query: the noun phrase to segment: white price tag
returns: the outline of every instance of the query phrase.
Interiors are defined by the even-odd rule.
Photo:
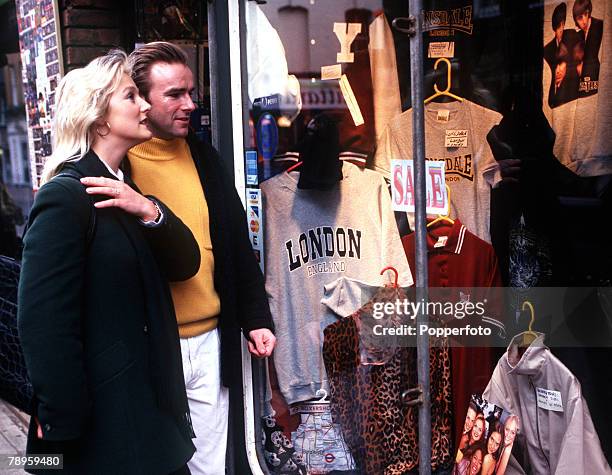
[[[434,248],[444,247],[446,244],[448,240],[448,236],[440,236],[435,244],[434,243]]]
[[[359,126],[364,124],[364,119],[362,114],[358,103],[351,86],[346,75],[343,74],[339,81],[340,88],[345,101],[353,119],[355,126]]]
[[[454,50],[455,42],[432,42],[429,44],[428,55],[429,58],[454,58]]]
[[[340,79],[342,75],[342,66],[339,64],[335,64],[337,65],[323,66],[321,68],[321,79],[323,80]]]
[[[445,147],[449,148],[468,147],[468,130],[445,130]]]
[[[558,412],[563,412],[563,404],[560,392],[552,390],[536,387],[537,400],[537,404],[540,408]]]
[[[444,109],[437,111],[437,121],[440,122],[448,122],[449,120],[450,115],[450,111],[445,109]]]

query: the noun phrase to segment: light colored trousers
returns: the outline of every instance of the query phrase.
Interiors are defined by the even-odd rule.
[[[192,423],[196,436],[194,440],[196,451],[188,465],[192,475],[225,475],[225,467],[228,427],[229,393],[228,389],[222,385],[220,377],[220,342],[218,329],[190,338],[181,338],[180,342],[185,383]]]

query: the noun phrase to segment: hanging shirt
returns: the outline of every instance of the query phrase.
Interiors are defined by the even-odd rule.
[[[372,342],[371,332],[365,319],[372,320],[374,302],[388,303],[408,297],[402,289],[374,286],[352,279],[341,278],[325,287],[325,297],[321,301],[338,315],[347,317],[328,326],[324,331],[323,355],[330,382],[332,414],[335,421],[341,425],[344,437],[362,474],[404,473],[418,466],[418,408],[406,404],[402,396],[405,391],[417,386],[417,354],[415,348],[390,345],[378,348],[363,347]],[[429,353],[430,358],[432,449],[431,470],[448,465],[451,459],[451,437],[450,367],[448,347],[431,347]]]
[[[300,414],[300,425],[291,434],[292,443],[297,453],[304,462],[308,474],[343,473],[355,470],[355,463],[343,438],[341,426],[333,421],[329,403],[315,403],[298,404],[291,409]]]
[[[498,124],[502,116],[498,113],[466,100],[447,103],[430,103],[425,106],[425,155],[428,160],[445,161],[446,184],[450,186],[450,217],[459,217],[469,230],[485,241],[490,243],[490,189],[502,179],[499,169],[486,138],[487,134],[494,125]],[[413,159],[412,140],[412,109],[393,118],[379,141],[373,167],[389,179],[391,159]],[[451,143],[451,135],[459,131],[464,134],[466,138]],[[410,226],[414,230],[414,213],[409,213]]]
[[[598,436],[593,425],[587,404],[582,396],[580,382],[550,351],[544,344],[544,335],[540,334],[520,357],[519,345],[523,337],[521,333],[512,340],[506,352],[499,361],[483,396],[489,402],[503,407],[520,418],[520,432],[525,438],[529,463],[531,467],[530,473],[563,474],[575,475],[608,474],[612,472],[603,454]]]
[[[543,87],[544,93],[543,110],[556,135],[553,153],[561,163],[580,176],[598,176],[612,173],[612,143],[608,133],[612,125],[612,110],[609,106],[612,96],[612,63],[610,56],[612,49],[612,35],[609,28],[612,23],[612,5],[610,0],[590,0],[590,18],[586,30],[580,29],[574,22],[572,8],[574,2],[567,2],[566,15],[561,42],[557,44],[552,24],[552,16],[560,2],[545,2],[543,28]]]
[[[453,224],[439,224],[427,229],[428,267],[429,286],[434,287],[497,287],[502,286],[497,260],[493,247],[468,230],[460,219],[455,219]],[[402,241],[407,258],[413,269],[415,264],[415,233],[403,237]]]
[[[496,257],[492,246],[468,231],[458,218],[452,226],[440,225],[428,229],[427,237],[428,257],[428,274],[430,287],[464,287],[469,299],[469,287],[501,287],[502,284]],[[481,394],[494,367],[493,348],[483,347],[461,347],[453,346],[451,351],[452,396],[454,419],[457,441],[463,428],[464,418],[472,394]],[[415,265],[415,238],[414,233],[401,238],[411,267]]]
[[[349,24],[360,24],[361,30],[351,44],[350,49],[354,61],[342,64],[343,71],[353,92],[360,113],[363,118],[363,124],[355,126],[355,119],[348,108],[342,109],[340,114],[336,113],[339,120],[338,125],[340,133],[341,144],[349,144],[353,150],[372,156],[376,145],[373,98],[374,91],[370,75],[371,69],[369,50],[369,22],[372,12],[367,8],[350,8],[345,11],[345,21]],[[345,103],[348,97],[344,97]]]
[[[399,81],[397,67],[396,52],[392,32],[385,15],[381,13],[372,22],[369,27],[369,33],[370,41],[368,47],[370,57],[374,115],[376,137],[378,141],[391,119],[402,113]]]
[[[286,170],[300,161],[300,152],[285,152],[274,156],[272,160],[273,176],[281,172]],[[339,152],[338,159],[342,162],[347,161],[361,168],[366,167],[367,154],[350,150],[348,150]]]
[[[264,217],[266,288],[276,328],[277,343],[273,355],[280,389],[288,404],[315,398],[318,389],[329,389],[321,352],[324,328],[337,320],[336,316],[320,303],[324,285],[342,276],[358,278],[381,284],[390,277],[379,275],[382,268],[392,264],[399,271],[400,285],[408,286],[413,284],[411,272],[404,254],[391,207],[390,197],[383,178],[371,170],[361,169],[349,163],[342,163],[343,179],[327,191],[298,189],[295,174],[282,173],[264,182],[261,187],[264,201]]]
[[[259,5],[251,2],[246,4],[246,43],[248,51],[247,57],[248,85],[248,95],[251,103],[260,98],[278,95],[282,101],[281,108],[288,109],[290,104],[294,104],[299,113],[302,104],[297,104],[296,98],[299,94],[299,82],[297,86],[297,91],[293,90],[293,81],[289,76],[285,50],[278,33],[269,21]]]

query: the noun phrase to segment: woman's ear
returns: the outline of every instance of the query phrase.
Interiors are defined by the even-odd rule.
[[[111,130],[110,124],[106,121],[99,121],[95,122],[95,130],[97,135],[101,137],[105,137],[110,134]]]

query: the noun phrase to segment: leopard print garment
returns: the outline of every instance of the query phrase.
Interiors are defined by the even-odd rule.
[[[382,365],[362,365],[360,360],[358,320],[362,314],[371,315],[373,302],[378,296],[354,314],[330,325],[324,331],[323,356],[330,386],[333,419],[342,427],[344,437],[361,472],[366,475],[399,475],[418,467],[418,408],[402,404],[401,396],[404,391],[417,386],[416,359],[416,349],[399,347],[391,350],[390,358]],[[432,470],[449,466],[452,460],[450,359],[448,347],[430,349],[431,407],[432,435]]]

